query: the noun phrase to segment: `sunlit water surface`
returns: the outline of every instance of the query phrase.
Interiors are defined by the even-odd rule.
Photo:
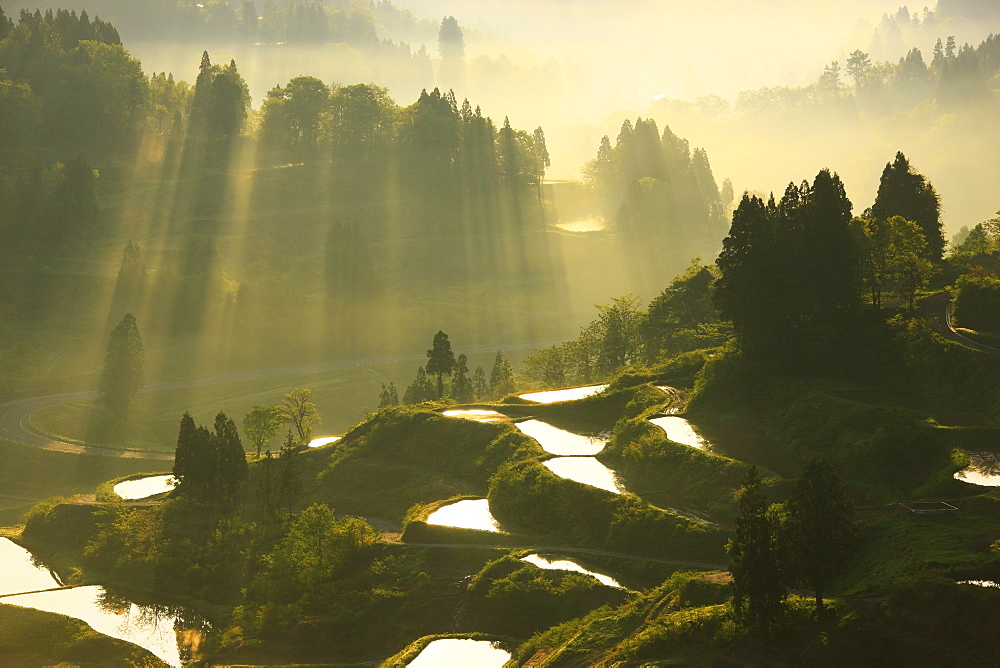
[[[990,580],[965,580],[961,581],[958,581],[958,584],[965,584],[991,588],[1000,588],[1000,583]]]
[[[461,418],[481,422],[493,422],[502,420],[506,417],[497,411],[482,409],[454,409],[452,410],[447,410],[442,413],[444,416]]]
[[[626,491],[619,478],[618,474],[593,457],[557,457],[543,462],[544,466],[558,476],[618,494]]]
[[[566,222],[558,223],[554,226],[565,231],[577,233],[599,232],[606,229],[606,222],[604,218],[598,216]]]
[[[617,588],[622,588],[622,585],[617,581],[609,576],[591,571],[578,564],[574,561],[567,559],[557,559],[551,560],[539,554],[531,554],[521,558],[521,560],[547,570],[562,570],[575,572],[592,576],[606,586]]]
[[[46,591],[36,591],[59,586],[59,582],[45,568],[33,565],[31,553],[5,538],[0,543],[0,593],[28,592],[0,598],[0,602],[68,616],[84,621],[97,632],[141,646],[172,666],[182,666],[182,645],[189,642],[197,646],[201,635],[196,629],[199,624],[192,624],[180,634],[174,629],[189,626],[181,620],[182,610],[158,606],[140,606],[124,598],[112,595],[99,585],[93,585]]]
[[[326,437],[320,437],[313,439],[308,443],[308,447],[315,448],[335,442],[341,439],[343,436],[328,436]]]
[[[649,422],[656,425],[665,431],[668,439],[674,442],[700,449],[706,449],[708,442],[699,435],[688,421],[683,418],[676,416],[667,416],[650,419]]]
[[[3,538],[0,542],[0,595],[4,595],[48,589],[61,586],[55,575],[42,565],[33,563],[31,553],[27,550],[9,539]]]
[[[408,666],[419,668],[500,668],[511,658],[510,654],[489,641],[466,639],[438,639],[428,644]]]
[[[146,498],[171,491],[177,484],[177,480],[171,475],[159,475],[120,482],[113,487],[113,491],[120,497],[127,500],[137,500]]]
[[[502,532],[498,522],[491,514],[487,499],[461,500],[460,501],[440,507],[427,517],[426,524],[433,525],[470,529],[494,532]]]
[[[606,442],[604,437],[579,434],[568,431],[539,420],[532,419],[514,424],[522,433],[537,440],[546,452],[563,456],[589,456],[598,454],[604,447]]]
[[[578,400],[598,393],[607,388],[608,384],[597,385],[557,390],[551,390],[517,395],[519,398],[540,403],[552,403],[564,401]]]
[[[1000,453],[985,451],[967,453],[970,460],[970,466],[955,473],[954,477],[961,481],[982,486],[1000,486]]]

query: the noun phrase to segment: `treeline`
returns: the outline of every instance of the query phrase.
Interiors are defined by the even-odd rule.
[[[680,378],[690,375],[700,366],[701,358],[697,354],[686,358],[680,354],[722,345],[732,333],[729,323],[720,320],[713,302],[713,288],[718,273],[715,267],[702,265],[696,261],[645,307],[639,298],[629,295],[613,299],[611,303],[597,306],[599,316],[584,328],[576,339],[537,351],[523,360],[520,372],[522,383],[530,387],[556,387],[585,384],[609,379],[616,373],[629,366],[652,365],[670,360],[670,373]]]
[[[61,5],[74,10],[85,7],[110,19],[132,39],[179,42],[189,42],[206,40],[274,44],[310,44],[336,42],[358,47],[379,43],[378,35],[388,28],[404,28],[412,31],[422,27],[409,11],[398,9],[388,2],[371,3],[354,0],[345,0],[332,6],[313,0],[206,0],[196,3],[179,0],[148,0],[138,3],[109,0],[62,0]]]
[[[654,120],[638,118],[634,125],[628,119],[624,122],[613,147],[608,136],[603,136],[596,158],[585,166],[585,179],[597,193],[604,216],[633,253],[640,267],[658,287],[667,277],[656,272],[658,265],[676,263],[703,252],[713,255],[719,237],[724,233],[728,206],[733,201],[732,185],[726,180],[721,192],[713,174],[705,150],[698,148],[692,150],[688,141],[676,135],[666,126],[661,136]]]

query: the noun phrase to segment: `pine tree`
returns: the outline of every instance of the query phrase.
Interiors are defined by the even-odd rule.
[[[728,542],[726,548],[730,558],[730,570],[733,580],[733,612],[737,620],[744,624],[754,633],[766,637],[773,623],[781,613],[785,594],[778,565],[771,522],[768,516],[766,499],[756,466],[751,466],[743,480],[739,496],[740,513],[736,520],[735,537]]]
[[[196,437],[196,425],[190,414],[186,411],[181,419],[174,459],[172,474],[178,481],[179,485],[189,484],[193,472],[197,466]]]
[[[426,364],[426,373],[437,375],[437,398],[443,397],[443,375],[447,374],[450,377],[456,366],[455,356],[452,350],[448,335],[439,330],[434,337],[431,350],[427,351],[428,360]]]

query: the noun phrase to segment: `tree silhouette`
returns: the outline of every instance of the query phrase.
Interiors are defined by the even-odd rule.
[[[144,350],[134,315],[126,312],[119,324],[110,333],[106,350],[104,366],[100,384],[100,391],[105,405],[112,415],[118,428],[125,428],[131,402],[143,382]]]
[[[431,350],[427,351],[428,360],[426,364],[426,373],[437,375],[437,398],[443,397],[443,375],[451,375],[456,366],[456,360],[447,334],[439,330],[434,337]]]
[[[735,617],[755,634],[767,636],[772,625],[781,612],[785,594],[775,552],[772,527],[767,514],[767,503],[757,468],[752,465],[744,477],[739,495],[740,513],[736,520],[735,537],[728,542],[726,548],[730,558],[730,570],[733,580],[733,610]]]
[[[945,243],[942,223],[940,219],[940,203],[936,191],[924,176],[914,171],[902,152],[897,152],[894,162],[886,164],[882,174],[876,198],[871,210],[872,217],[886,219],[894,216],[899,216],[917,223],[927,240],[927,256],[933,261],[938,262],[942,259]]]
[[[857,543],[857,531],[854,521],[854,506],[847,496],[841,479],[825,459],[813,459],[805,467],[786,504],[787,518],[784,528],[789,552],[789,563],[793,564],[797,576],[814,590],[817,615],[822,614],[823,594],[836,575],[846,570]]]

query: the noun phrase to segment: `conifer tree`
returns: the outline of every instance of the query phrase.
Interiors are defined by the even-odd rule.
[[[110,332],[107,344],[103,372],[100,384],[100,391],[105,404],[115,420],[115,424],[118,429],[124,429],[132,399],[138,391],[143,381],[144,350],[135,317],[132,313],[126,313],[119,324]]]
[[[220,500],[224,499],[228,508],[232,509],[237,504],[241,487],[248,478],[248,468],[245,452],[235,422],[220,411],[215,420],[215,428],[216,452],[218,459],[216,470]]]
[[[456,366],[455,357],[447,334],[439,330],[434,337],[431,350],[427,351],[428,360],[426,364],[426,373],[437,375],[437,398],[443,397],[443,375],[447,374],[450,377]]]
[[[483,368],[481,365],[476,367],[472,377],[472,392],[476,400],[481,400],[487,398],[489,391],[489,385]]]
[[[278,493],[288,510],[289,517],[292,515],[295,501],[303,489],[299,474],[296,458],[296,446],[290,429],[280,452],[279,461]]]
[[[902,152],[897,152],[894,162],[886,164],[882,174],[876,198],[871,210],[873,217],[886,219],[896,215],[917,223],[927,240],[928,258],[935,262],[941,262],[945,244],[942,222],[940,218],[940,203],[936,191],[924,176],[913,170],[909,162]]]
[[[786,504],[787,518],[783,529],[789,554],[789,561],[799,579],[812,588],[815,593],[817,617],[823,612],[823,595],[835,577],[846,569],[855,550],[858,536],[854,520],[854,507],[846,493],[843,482],[826,459],[813,459],[805,467]]]
[[[515,391],[515,385],[512,368],[508,361],[503,357],[501,352],[498,351],[490,376],[489,383],[489,387],[490,395],[495,398],[500,398]]]
[[[452,383],[451,396],[460,403],[468,403],[474,400],[472,383],[468,377],[467,355],[461,354],[457,357],[455,377]]]
[[[744,624],[754,633],[766,637],[782,609],[785,593],[778,565],[771,522],[767,514],[768,507],[757,468],[752,465],[744,477],[739,494],[740,513],[736,520],[735,537],[728,542],[726,548],[730,558],[730,570],[733,580],[733,612],[737,620]]]

